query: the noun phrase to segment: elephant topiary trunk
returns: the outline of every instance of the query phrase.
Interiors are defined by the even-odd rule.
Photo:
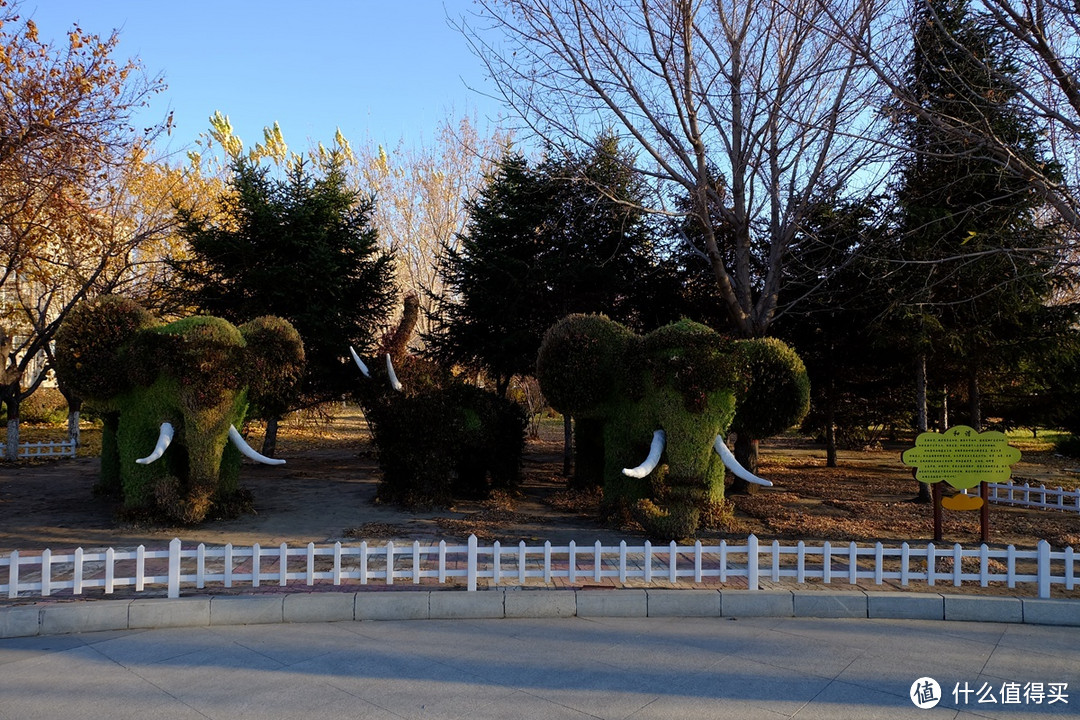
[[[731,340],[698,323],[681,320],[642,337],[601,315],[569,315],[547,331],[537,359],[537,378],[552,407],[588,426],[590,443],[579,445],[577,462],[591,468],[601,465],[605,508],[608,513],[630,512],[652,535],[671,540],[695,535],[702,511],[724,500],[725,465],[747,481],[770,484],[739,467],[722,441],[732,427],[774,433],[798,423],[808,410],[809,386],[802,362],[785,344],[775,340]],[[628,465],[648,456],[648,461],[634,468]]]
[[[194,316],[163,325],[131,299],[106,296],[76,307],[56,334],[56,369],[60,382],[71,393],[87,401],[105,416],[100,489],[120,497],[126,512],[186,523],[200,523],[214,507],[229,504],[240,492],[238,481],[242,454],[258,460],[278,464],[251,451],[235,428],[242,424],[252,402],[271,409],[286,405],[305,365],[303,345],[293,326],[278,318],[260,318],[239,327],[217,317]]]

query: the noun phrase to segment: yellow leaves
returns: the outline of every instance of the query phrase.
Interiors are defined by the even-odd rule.
[[[249,154],[250,159],[255,162],[264,157],[270,157],[278,164],[283,163],[288,155],[286,144],[279,124],[275,121],[272,127],[264,127],[264,142],[256,144]]]
[[[233,134],[233,129],[227,115],[224,115],[216,109],[210,119],[210,136],[232,159],[238,157],[243,149],[243,143],[241,139]]]
[[[31,20],[27,20],[25,26],[25,35],[28,41],[34,43],[38,42],[38,32],[36,24]]]
[[[354,155],[348,140],[343,134],[339,128],[336,128],[334,140],[337,146],[343,154],[344,158],[348,161],[354,160]]]

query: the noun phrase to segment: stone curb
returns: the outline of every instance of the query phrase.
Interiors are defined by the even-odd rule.
[[[33,604],[0,607],[0,638],[162,627],[192,627],[263,623],[437,619],[584,617],[767,617],[918,619],[1080,626],[1080,600],[958,595],[924,593],[803,590],[786,591],[635,589],[616,590],[518,589],[487,589],[471,593],[460,591],[336,592],[246,596],[205,596],[176,599],[152,598]]]

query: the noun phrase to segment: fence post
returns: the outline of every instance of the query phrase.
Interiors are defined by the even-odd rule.
[[[385,549],[386,555],[386,585],[393,585],[394,579],[394,542],[391,540],[386,543]]]
[[[1040,540],[1037,546],[1037,566],[1038,588],[1038,597],[1046,599],[1050,597],[1051,571],[1051,558],[1050,553],[1051,549],[1049,543],[1045,540]]]
[[[180,594],[181,542],[179,538],[175,538],[170,542],[169,551],[168,580],[168,598],[178,598]]]
[[[9,599],[14,599],[18,597],[19,573],[19,550],[13,550],[9,556]]]
[[[477,591],[477,539],[475,535],[471,534],[468,539],[467,556],[467,591]]]
[[[748,590],[759,590],[759,557],[758,538],[752,533],[748,538],[747,561],[748,565],[747,574]]]

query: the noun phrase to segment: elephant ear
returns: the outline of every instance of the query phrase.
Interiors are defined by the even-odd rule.
[[[564,318],[546,331],[537,359],[537,378],[550,405],[559,412],[577,417],[587,417],[597,414],[603,405],[626,385],[620,375],[627,372],[627,366],[634,347],[640,340],[631,330],[601,315],[574,314]]]
[[[747,434],[754,439],[766,438],[780,433],[801,421],[808,412],[810,391],[807,373],[803,362],[791,347],[776,338],[761,338],[737,342],[737,359],[742,378],[735,418],[731,427],[732,432]]]
[[[69,392],[81,398],[105,406],[113,398],[127,391],[131,386],[131,375],[126,351],[131,342],[144,330],[154,327],[157,323],[153,316],[133,300],[117,296],[102,296],[94,300],[82,303],[74,308],[57,331],[55,351],[56,370],[60,384]]]
[[[282,416],[294,402],[305,367],[305,352],[301,336],[287,320],[273,316],[262,316],[242,325],[239,329],[246,342],[245,358],[248,375],[249,398],[254,416],[267,419]]]

